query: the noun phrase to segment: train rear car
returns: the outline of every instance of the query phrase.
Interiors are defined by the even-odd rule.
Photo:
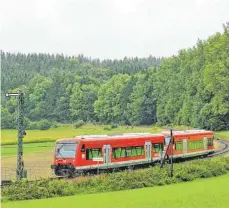
[[[168,155],[170,156],[172,151],[171,152],[171,148],[173,148],[173,152],[174,158],[183,158],[199,156],[205,156],[214,152],[215,151],[213,142],[214,140],[214,134],[212,131],[198,130],[188,130],[184,131],[173,131],[173,135],[174,143],[169,147],[168,151]],[[170,133],[164,132],[165,137],[170,137]]]

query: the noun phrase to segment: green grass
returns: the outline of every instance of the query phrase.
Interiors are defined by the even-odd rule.
[[[126,207],[137,208],[151,208],[165,208],[163,207],[175,208],[229,208],[229,202],[228,198],[229,194],[229,174],[228,174],[214,178],[203,179],[190,182],[171,185],[160,187],[146,188],[124,191],[113,192],[97,194],[73,196],[67,197],[60,197],[48,199],[34,200],[25,201],[7,202],[2,204],[3,208],[32,208],[44,207],[49,208],[53,207],[57,208],[68,207],[80,207],[89,208],[93,207],[106,208],[122,208]]]
[[[71,125],[62,125],[57,128],[53,128],[46,130],[26,130],[27,134],[24,138],[24,143],[28,143],[45,142],[54,141],[60,138],[72,138],[78,135],[93,134],[106,134],[126,132],[145,132],[158,133],[162,131],[162,129],[158,127],[148,126],[130,127],[132,126],[120,126],[120,127],[109,130],[104,130],[104,126],[100,125],[96,125],[88,124],[76,129]],[[16,144],[17,142],[17,131],[15,130],[3,130],[5,129],[1,130],[1,139],[2,145],[12,144]]]
[[[218,138],[225,139],[229,140],[229,131],[219,131],[221,132],[217,132],[215,133]]]
[[[48,142],[44,143],[32,143],[24,144],[23,147],[23,152],[24,154],[38,152],[43,152],[54,149],[54,142]],[[1,156],[4,157],[13,156],[17,154],[17,145],[5,145],[1,147]]]

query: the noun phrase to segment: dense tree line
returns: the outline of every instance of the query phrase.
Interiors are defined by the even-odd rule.
[[[125,58],[121,60],[103,60],[87,58],[82,55],[75,57],[66,57],[62,55],[36,54],[13,54],[1,52],[2,70],[2,128],[14,128],[15,124],[16,101],[14,99],[6,100],[3,94],[10,90],[17,90],[16,87],[21,87],[25,93],[25,115],[27,128],[34,128],[48,122],[70,123],[80,120],[87,122],[95,122],[115,124],[140,125],[156,124],[163,125],[184,125],[215,130],[229,129],[229,27],[227,23],[224,27],[224,32],[215,34],[204,41],[199,40],[195,46],[186,50],[181,50],[178,55],[164,59],[158,59],[151,56],[145,59],[133,58]]]
[[[145,70],[152,65],[157,68],[162,59],[150,56],[147,58],[125,58],[122,60],[103,60],[87,58],[82,55],[69,57],[63,55],[37,54],[30,54],[26,55],[20,53],[16,54],[6,53],[2,51],[1,56],[2,78],[1,76],[2,118],[2,128],[14,128],[16,124],[16,103],[15,99],[6,100],[5,94],[9,91],[16,91],[19,86],[25,93],[25,110],[26,124],[27,128],[34,128],[41,125],[34,123],[42,120],[59,122],[64,123],[71,123],[77,120],[83,120],[86,122],[99,122],[98,116],[95,112],[94,108],[94,104],[98,97],[98,92],[102,84],[104,84],[116,74],[132,75]]]
[[[157,118],[161,125],[170,123],[190,125],[196,127],[219,130],[222,129],[229,129],[229,25],[224,26],[224,34],[217,33],[206,41],[198,41],[197,45],[191,49],[180,51],[178,56],[169,58],[161,64],[156,76],[156,80],[155,85],[157,101]]]

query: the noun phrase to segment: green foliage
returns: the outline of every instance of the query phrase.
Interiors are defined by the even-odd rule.
[[[229,87],[229,68],[228,62],[229,53],[228,48],[229,40],[228,29],[229,31],[228,24],[223,34],[218,33],[211,37],[206,41],[198,41],[197,46],[187,50],[181,50],[178,55],[164,60],[160,66],[156,74],[155,87],[155,92],[157,100],[157,116],[158,124],[163,125],[171,124],[180,125],[186,125],[194,127],[216,130],[229,129],[229,120],[227,119],[229,116],[229,95],[228,91]]]
[[[157,59],[151,56],[143,59],[126,57],[122,60],[107,60],[91,59],[80,55],[76,57],[66,57],[62,55],[36,54],[13,54],[1,52],[2,74],[2,94],[21,86],[25,94],[25,117],[32,122],[38,122],[43,119],[60,123],[72,123],[76,120],[82,120],[89,123],[95,122],[109,124],[116,123],[120,125],[148,125],[152,124],[165,125],[183,125],[214,130],[224,130],[229,129],[229,52],[228,48],[229,42],[229,27],[227,23],[223,33],[217,33],[204,41],[198,40],[197,44],[192,48],[180,50],[178,55],[163,59]],[[8,100],[2,96],[2,128],[15,128],[17,106],[15,98]],[[32,123],[27,125],[32,130],[41,124]]]
[[[78,120],[74,125],[74,128],[78,128],[84,125],[86,123],[82,120]]]
[[[221,175],[229,172],[229,156],[222,156],[224,157],[219,157],[208,160],[196,160],[189,162],[174,164],[174,171],[175,175],[172,179],[169,175],[169,165],[162,169],[161,170],[159,165],[146,169],[141,169],[133,171],[126,171],[114,173],[102,174],[96,177],[91,177],[79,178],[79,180],[68,181],[62,180],[45,180],[16,183],[7,187],[2,190],[2,195],[5,200],[21,200],[32,199],[47,198],[59,196],[66,196],[78,194],[95,193],[111,191],[115,191],[148,187],[159,186],[176,183],[190,181],[200,178],[206,178]]]
[[[118,128],[118,125],[116,124],[112,124],[111,127],[113,129]]]
[[[75,206],[88,208],[92,207],[107,208],[115,207],[124,208],[129,207],[133,208],[146,207],[156,207],[154,208],[165,207],[175,208],[179,207],[192,208],[196,207],[207,208],[228,208],[229,204],[228,197],[229,193],[228,184],[229,174],[224,175],[216,178],[212,178],[185,183],[174,184],[170,186],[146,188],[127,191],[109,192],[97,194],[80,195],[65,197],[57,197],[50,199],[10,202],[1,205],[5,208],[31,208],[50,207],[61,208],[66,206],[66,204],[70,207],[75,207]]]
[[[106,131],[110,131],[112,129],[111,126],[105,126],[103,129]]]
[[[144,74],[135,74],[134,78],[136,82],[131,93],[129,97],[129,102],[127,107],[128,111],[128,120],[131,125],[148,125],[156,122],[156,99],[153,94],[154,88],[154,86],[155,70],[152,68],[147,69]]]
[[[109,123],[114,122],[119,123],[122,121],[126,122],[125,121],[127,115],[126,114],[127,106],[126,99],[128,98],[128,94],[127,89],[130,82],[130,76],[125,74],[124,75],[120,74],[121,75],[115,75],[109,80],[104,84],[103,84],[99,90],[98,95],[98,99],[95,103],[94,108],[95,106],[95,111],[100,121],[105,123]]]
[[[4,108],[2,116],[2,128],[15,128],[15,121],[12,122],[16,115],[16,100],[12,98],[8,100],[5,98],[4,94],[20,86],[25,94],[25,117],[32,122],[38,122],[42,119],[46,119],[50,121],[55,121],[59,123],[71,123],[76,120],[83,120],[86,122],[99,122],[98,116],[95,112],[94,108],[94,104],[98,97],[99,88],[103,84],[115,74],[135,74],[151,66],[157,67],[162,59],[150,56],[142,59],[134,58],[126,58],[123,60],[105,60],[101,61],[98,59],[92,60],[82,55],[75,57],[64,57],[63,54],[59,55],[41,54],[17,54],[5,53],[1,50],[2,76],[2,103]],[[36,129],[37,123],[32,123],[25,126],[30,129]],[[121,122],[126,123],[121,117]]]
[[[2,129],[9,128],[7,129],[12,129],[16,128],[17,123],[16,121],[16,117],[15,113],[11,114],[8,110],[8,109],[3,107],[2,105],[1,107],[1,127]]]
[[[99,125],[87,124],[79,128],[75,128],[74,125],[63,124],[59,124],[57,129],[56,127],[55,129],[51,128],[47,130],[39,131],[41,130],[26,130],[27,134],[23,139],[23,143],[27,143],[46,142],[55,141],[59,138],[71,138],[76,136],[77,135],[103,134],[112,133],[121,133],[119,132],[127,133],[142,132],[159,133],[163,130],[161,128],[149,126],[131,126],[133,127],[125,126],[119,126],[116,128],[112,128],[109,132],[105,130],[103,125]],[[1,144],[3,145],[16,144],[17,142],[16,137],[17,139],[17,130],[15,129],[5,129],[1,130]]]
[[[96,79],[88,78],[87,83],[86,81],[87,84],[76,83],[74,84],[72,89],[72,93],[70,97],[70,104],[69,102],[70,111],[72,119],[81,119],[88,122],[95,119],[94,107],[93,105],[94,103],[97,99],[97,95],[99,87],[99,83]],[[79,81],[84,83],[86,80],[82,81]]]
[[[38,128],[41,130],[45,130],[49,129],[52,125],[52,123],[51,123],[47,120],[45,119],[43,119],[39,121],[38,124]]]

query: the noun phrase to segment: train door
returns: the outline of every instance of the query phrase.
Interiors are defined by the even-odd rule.
[[[103,154],[104,159],[103,157],[104,161],[104,164],[107,164],[111,162],[111,157],[110,159],[111,155],[110,153],[111,151],[111,146],[109,145],[104,145],[103,148],[104,156]]]
[[[203,140],[203,146],[204,150],[207,150],[207,146],[208,140],[207,142],[207,137],[204,137]]]
[[[146,155],[146,159],[150,160],[151,162],[151,152],[152,146],[151,142],[147,141],[146,143],[145,141],[145,150],[146,154],[144,155]]]
[[[183,154],[186,155],[187,153],[187,139],[183,139]]]

